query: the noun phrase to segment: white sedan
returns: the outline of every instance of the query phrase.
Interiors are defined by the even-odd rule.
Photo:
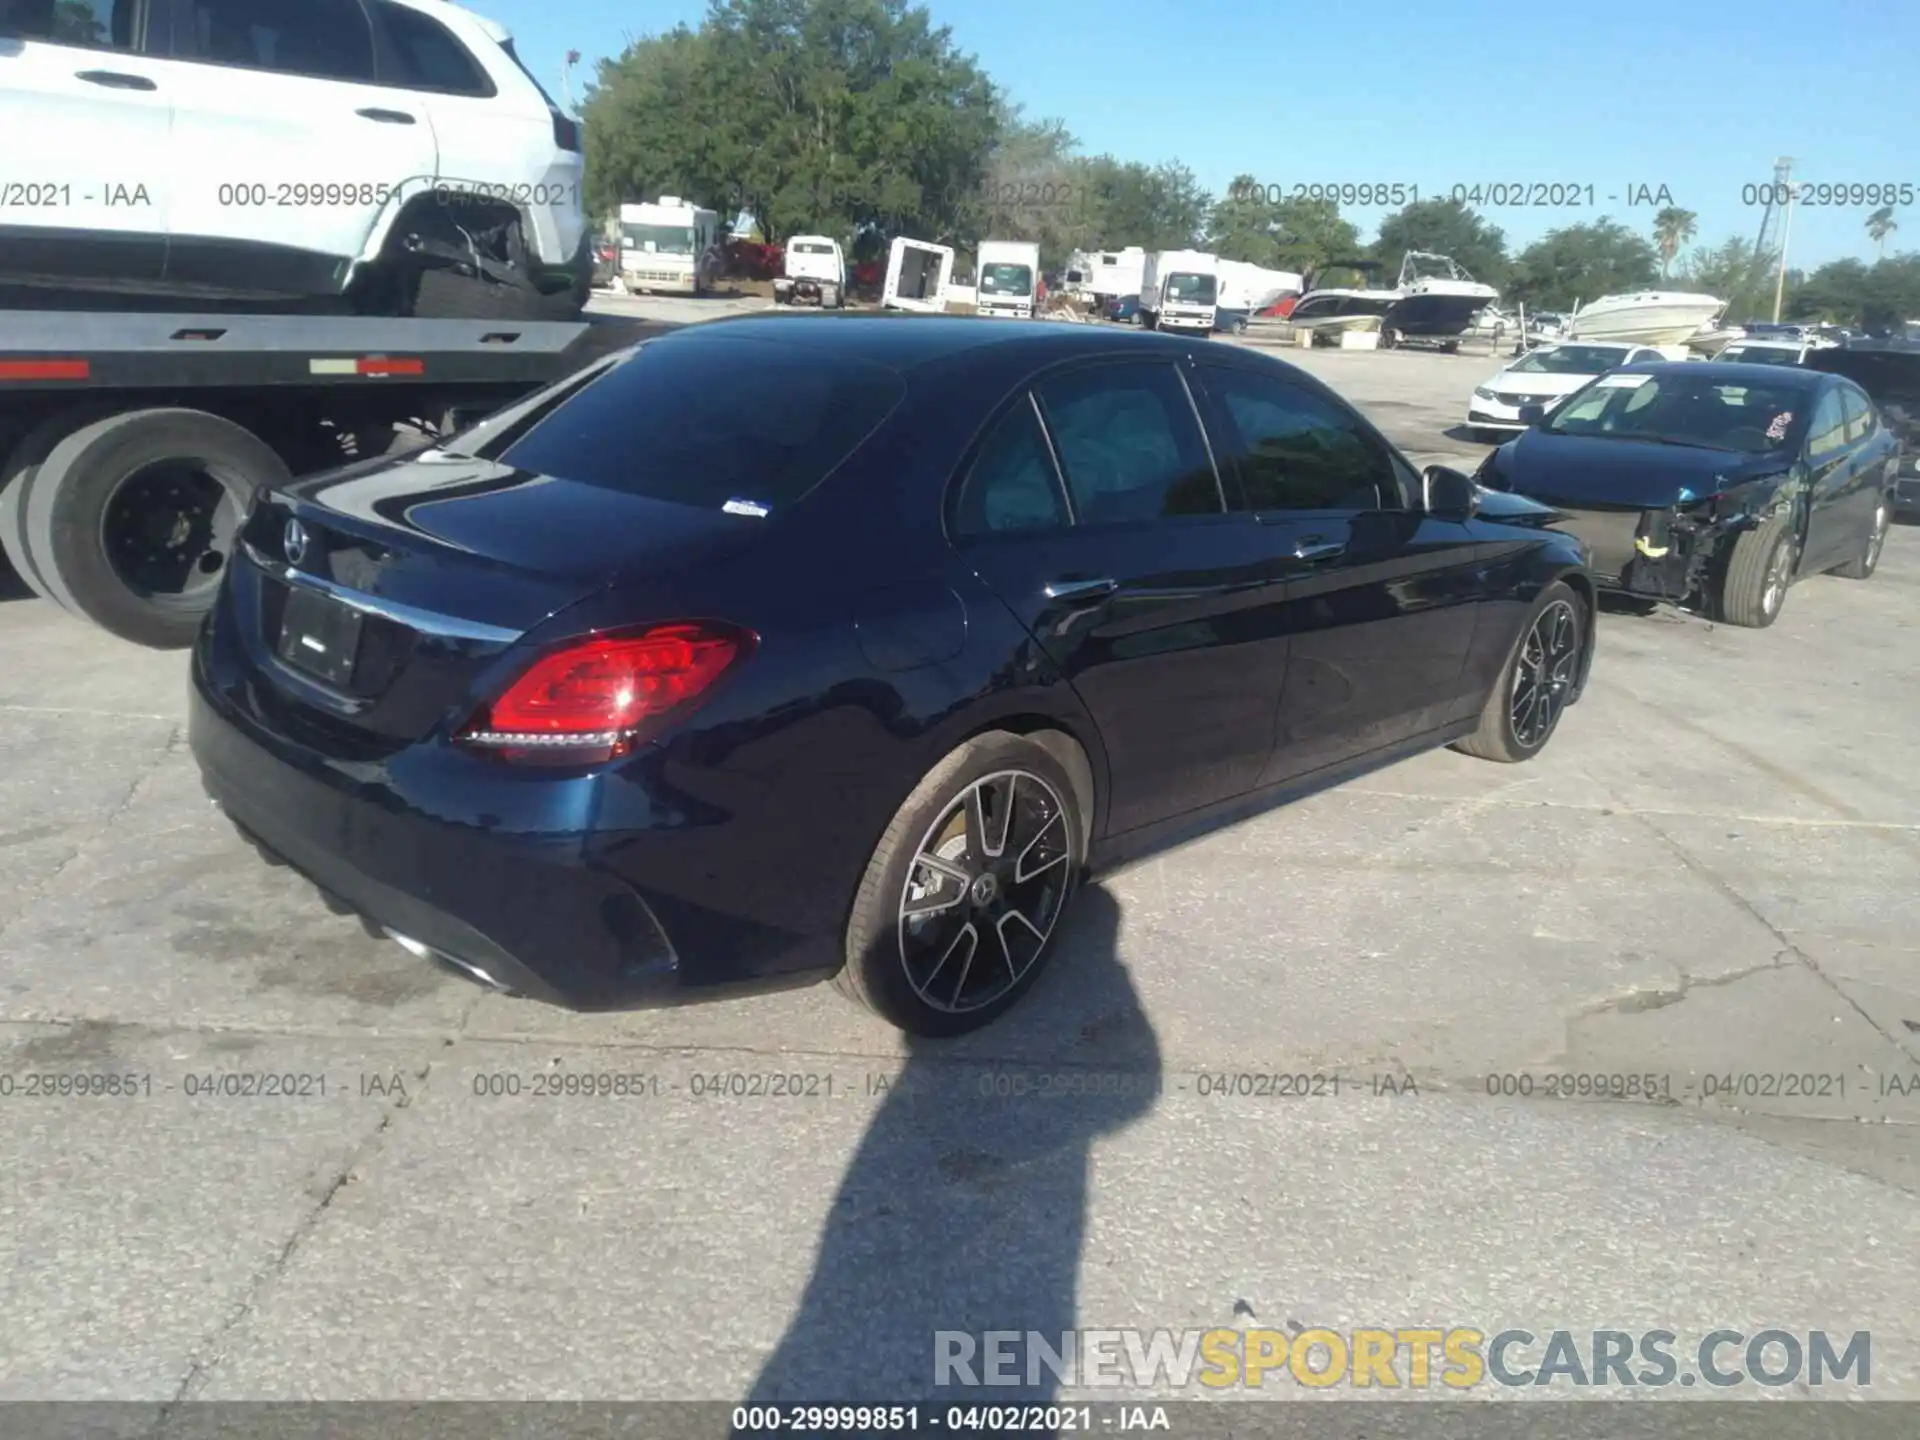
[[[1519,418],[1521,407],[1534,404],[1549,408],[1598,376],[1623,365],[1670,358],[1657,349],[1634,343],[1593,341],[1550,344],[1531,350],[1474,390],[1466,418],[1467,428],[1479,438],[1523,431],[1526,427]]]

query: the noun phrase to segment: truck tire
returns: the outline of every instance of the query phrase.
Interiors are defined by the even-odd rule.
[[[24,499],[24,544],[52,599],[117,636],[151,648],[183,648],[191,643],[208,609],[256,489],[289,481],[291,473],[277,454],[247,430],[222,418],[196,410],[169,408],[125,412],[86,425],[53,446]]]
[[[841,309],[844,303],[839,287],[829,284],[821,287],[821,298],[820,303],[822,309]]]
[[[54,599],[25,542],[25,498],[49,452],[72,432],[112,411],[94,405],[52,415],[22,435],[0,460],[0,547],[18,577],[41,599]]]

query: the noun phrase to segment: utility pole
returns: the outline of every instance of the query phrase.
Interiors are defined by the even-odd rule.
[[[1791,215],[1797,187],[1790,177],[1795,162],[1792,157],[1781,157],[1776,162],[1775,173],[1754,254],[1755,265],[1778,241],[1779,261],[1773,319],[1778,324],[1784,296],[1784,285],[1787,266],[1787,245],[1790,237]]]

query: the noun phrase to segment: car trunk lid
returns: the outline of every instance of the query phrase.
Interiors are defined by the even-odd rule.
[[[765,522],[519,470],[490,461],[433,454],[316,477],[262,497],[245,527],[243,557],[233,577],[236,618],[260,676],[255,697],[261,718],[336,753],[398,747],[459,719],[482,698],[507,652],[552,617],[635,571],[661,575],[736,553],[764,533]]]

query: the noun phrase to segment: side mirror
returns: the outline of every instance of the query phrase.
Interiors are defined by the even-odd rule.
[[[1517,416],[1519,423],[1531,427],[1539,425],[1545,418],[1547,411],[1547,407],[1539,404],[1530,404],[1519,407]]]
[[[1427,512],[1437,518],[1463,521],[1472,518],[1478,511],[1478,492],[1475,482],[1463,472],[1446,466],[1434,465],[1423,470],[1424,499]]]

